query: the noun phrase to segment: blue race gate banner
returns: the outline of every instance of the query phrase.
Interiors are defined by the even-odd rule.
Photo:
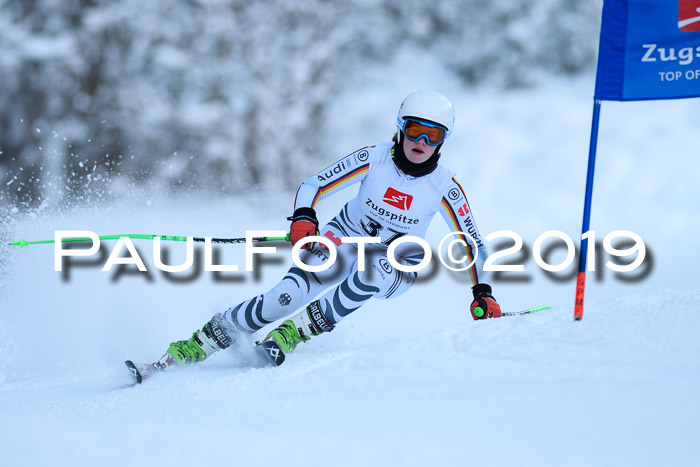
[[[604,0],[595,93],[595,100],[637,100],[686,98],[700,96],[700,0]]]
[[[593,184],[601,104],[602,100],[622,101],[700,97],[700,0],[604,0],[595,91],[582,229],[582,233],[574,312],[574,320],[582,320],[588,245],[585,235],[589,231]]]

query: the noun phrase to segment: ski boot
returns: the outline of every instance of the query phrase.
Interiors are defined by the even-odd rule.
[[[225,349],[231,345],[233,341],[223,327],[221,314],[217,314],[199,330],[195,331],[190,339],[178,341],[171,343],[165,354],[160,360],[173,361],[168,365],[182,366],[203,361],[211,355],[221,349]]]
[[[335,326],[329,322],[324,315],[321,309],[319,301],[314,301],[308,305],[306,309],[284,322],[268,334],[264,340],[258,343],[264,349],[266,357],[270,359],[275,365],[279,366],[284,362],[286,354],[293,351],[299,343],[306,342],[311,339],[311,336],[316,336],[324,332],[331,332]]]
[[[171,343],[165,354],[156,362],[148,364],[135,363],[129,360],[125,362],[136,382],[140,383],[145,379],[159,372],[164,371],[173,366],[183,366],[203,361],[218,350],[228,348],[234,341],[227,332],[221,314],[217,314],[199,330],[195,331],[190,339],[178,341]]]

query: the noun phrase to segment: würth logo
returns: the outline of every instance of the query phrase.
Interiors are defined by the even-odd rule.
[[[469,213],[469,209],[466,203],[463,206],[458,209],[458,214],[463,217],[464,216],[465,216]]]
[[[679,18],[678,23],[679,29],[685,32],[693,32],[700,31],[700,0],[679,0]]]
[[[390,187],[389,187],[386,192],[384,196],[383,201],[390,205],[402,210],[406,210],[410,209],[413,199],[412,195],[405,194],[398,191]]]

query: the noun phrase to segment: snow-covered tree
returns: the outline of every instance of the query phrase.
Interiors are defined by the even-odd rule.
[[[192,0],[180,2],[126,0],[107,2],[84,0],[0,0],[0,205],[35,206],[45,203],[74,203],[116,196],[156,181],[165,192],[194,188],[212,193],[236,193],[250,186],[291,188],[332,149],[333,137],[325,132],[329,106],[340,92],[359,75],[358,70],[381,65],[402,48],[420,48],[441,59],[470,85],[486,82],[506,87],[533,84],[542,73],[573,73],[590,68],[594,60],[600,1],[553,0],[493,2],[482,0],[406,0],[302,1]]]

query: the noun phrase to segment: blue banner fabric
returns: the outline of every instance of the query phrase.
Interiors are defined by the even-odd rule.
[[[617,100],[615,101],[687,98],[700,96],[700,0],[604,0],[595,91],[595,100]]]

